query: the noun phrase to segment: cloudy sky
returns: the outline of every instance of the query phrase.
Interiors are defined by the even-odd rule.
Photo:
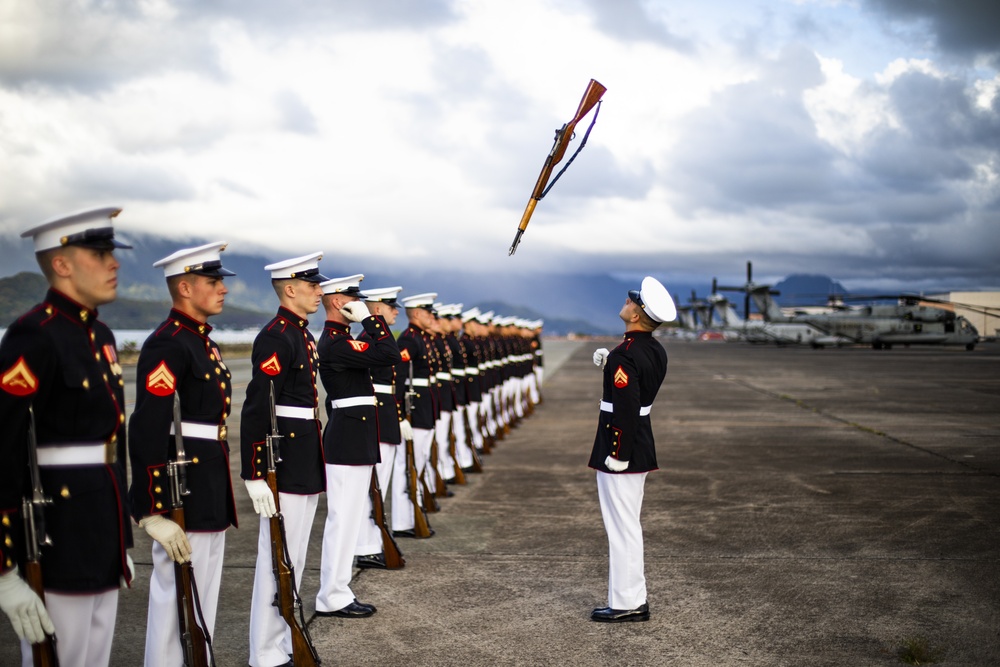
[[[752,259],[758,281],[795,272],[827,273],[849,286],[1000,288],[1000,2],[988,0],[6,0],[0,3],[0,233],[11,235],[57,214],[103,205],[122,205],[122,229],[220,240],[276,258],[318,250],[378,263],[503,272],[601,270],[682,278],[738,279]],[[609,89],[587,147],[537,210],[516,256],[506,253],[557,127],[571,118],[590,77]]]

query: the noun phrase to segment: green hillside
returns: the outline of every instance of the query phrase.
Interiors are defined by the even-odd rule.
[[[40,273],[22,272],[13,276],[0,278],[0,326],[5,327],[42,300],[48,286],[46,281]],[[150,301],[121,298],[100,308],[100,319],[113,329],[151,329],[165,319],[170,301]],[[216,327],[229,328],[251,328],[263,326],[273,314],[227,305],[222,314],[212,318],[211,324]],[[163,292],[166,297],[165,286]]]

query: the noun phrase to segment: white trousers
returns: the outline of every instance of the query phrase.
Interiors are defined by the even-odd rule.
[[[400,450],[397,455],[394,467],[392,495],[392,527],[394,531],[414,529],[414,509],[409,497],[408,488],[408,479],[406,467],[405,445],[400,445]],[[434,430],[413,428],[414,464],[418,476],[416,494],[419,503],[423,502],[422,486],[419,481],[429,461],[431,444],[434,434]]]
[[[522,377],[516,377],[512,379],[512,390],[513,398],[512,402],[515,415],[519,418],[524,416],[524,412],[526,397],[526,380]]]
[[[153,570],[151,575],[145,648],[145,667],[179,667],[184,661],[180,636],[174,570],[174,563],[160,544],[154,541],[152,547]],[[213,635],[222,574],[226,532],[188,532],[187,536],[192,549],[191,561],[205,623],[205,630],[209,636]]]
[[[45,606],[55,627],[57,659],[62,667],[97,667],[109,665],[117,610],[119,590],[96,594],[68,595],[45,590]],[[32,645],[22,639],[21,644],[23,667],[33,667]]]
[[[472,452],[467,441],[465,423],[465,406],[459,406],[452,414],[453,430],[455,434],[456,452],[455,457],[460,467],[464,469],[473,465],[473,459]]]
[[[472,445],[479,449],[483,449],[483,434],[479,427],[479,416],[482,410],[481,403],[477,402],[470,402],[466,407],[466,417],[470,426],[470,431],[472,435]]]
[[[272,565],[270,519],[260,516],[258,546],[250,614],[249,646],[250,650],[249,664],[253,667],[271,667],[285,663],[292,652],[291,631],[274,604],[276,593],[276,584]],[[301,581],[305,566],[309,540],[320,494],[300,495],[279,492],[279,502],[284,524],[285,540],[289,558],[294,569],[296,590],[301,590]]]
[[[496,392],[494,388],[483,395],[482,409],[485,416],[486,428],[487,434],[492,437],[497,435],[497,421],[495,416],[494,401]]]
[[[454,460],[451,455],[449,445],[453,412],[442,411],[440,416],[436,423],[436,435],[438,459],[437,464],[437,470],[439,475],[446,480],[450,480],[455,477],[454,468]]]
[[[356,599],[349,586],[351,578],[355,549],[366,509],[370,507],[369,489],[373,465],[332,465],[326,464],[327,493],[327,508],[328,512],[323,535],[320,585],[316,600],[316,610],[324,612],[340,610]]]
[[[525,377],[527,385],[527,393],[530,398],[531,403],[537,404],[539,401],[538,378],[535,372],[526,376]]]
[[[629,610],[636,608],[647,602],[647,594],[644,567],[643,538],[640,517],[645,480],[648,473],[624,474],[611,474],[597,471],[597,485],[601,511],[609,542],[609,569],[608,604],[612,609]]]
[[[375,520],[370,493],[368,493],[365,513],[355,550],[355,555],[370,555],[382,553],[384,548],[381,533]],[[378,480],[384,508],[392,477],[394,462],[399,445],[392,445],[385,443],[379,443],[381,461],[375,465],[375,470]]]

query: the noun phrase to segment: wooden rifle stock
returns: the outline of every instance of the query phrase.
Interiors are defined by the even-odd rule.
[[[453,461],[454,477],[454,483],[458,485],[467,485],[467,480],[457,457],[457,452],[456,437],[454,431],[455,426],[454,421],[454,413],[452,417],[451,429],[449,431],[449,453]]]
[[[269,520],[271,544],[272,570],[275,578],[276,588],[274,605],[290,630],[292,645],[292,662],[298,667],[316,667],[322,664],[305,627],[295,613],[297,593],[294,569],[287,549],[283,519],[280,509],[276,475],[276,470],[269,470],[267,474],[267,484],[273,495],[276,513]]]
[[[547,156],[521,219],[515,239],[508,253],[513,255],[530,220],[538,201],[543,197],[554,167],[562,160],[573,136],[576,124],[585,116],[599,103],[606,90],[604,86],[595,80],[591,79],[580,102],[576,113],[572,119],[556,132],[552,148]]]
[[[447,497],[447,487],[444,479],[441,474],[438,466],[439,458],[439,452],[438,450],[439,444],[437,440],[435,431],[432,442],[430,458],[430,462],[434,475],[435,490],[434,497]]]
[[[46,532],[45,525],[44,507],[52,504],[51,499],[45,495],[41,480],[37,458],[37,443],[33,405],[28,406],[28,421],[27,444],[28,464],[32,486],[31,494],[22,498],[22,511],[25,539],[25,562],[24,573],[27,584],[36,594],[44,605],[45,600],[43,576],[41,565],[41,546],[52,544]],[[59,667],[55,635],[47,634],[42,642],[32,644],[33,667]]]
[[[419,538],[426,538],[431,536],[430,528],[426,517],[424,508],[419,503],[418,476],[415,465],[413,440],[405,440],[405,446],[406,464],[408,481],[407,488],[409,498],[413,507],[414,515],[414,535]]]
[[[56,639],[54,635],[47,635],[41,643],[31,644],[34,667],[58,667],[59,663],[56,648]],[[44,603],[44,591],[41,565],[38,560],[30,560],[25,563],[24,571],[25,577],[28,584]]]
[[[387,569],[402,569],[405,565],[405,560],[387,525],[382,495],[376,471],[373,467],[370,488],[370,494],[372,505],[372,517],[379,529],[382,536],[384,561]]]
[[[473,436],[473,429],[470,418],[462,419],[465,431],[466,441],[471,451],[473,460],[472,467],[472,472],[477,473],[481,473],[483,470],[481,460],[476,448]],[[469,413],[467,409],[465,413]]]
[[[174,563],[175,582],[180,638],[186,667],[208,667],[213,663],[209,661],[207,646],[207,636],[205,630],[198,622],[198,614],[192,562]],[[170,517],[182,530],[186,530],[184,512],[183,508],[177,507],[170,510]]]

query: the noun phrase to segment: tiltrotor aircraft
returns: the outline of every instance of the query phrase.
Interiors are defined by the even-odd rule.
[[[842,307],[828,313],[803,313],[790,316],[785,316],[773,298],[777,294],[767,285],[753,283],[751,262],[747,262],[747,281],[743,286],[717,287],[722,291],[736,291],[745,293],[745,312],[749,312],[749,302],[751,298],[767,325],[794,325],[808,327],[779,342],[797,342],[818,347],[834,345],[859,344],[871,345],[875,349],[891,349],[893,345],[961,345],[972,351],[979,340],[978,330],[964,317],[956,315],[954,311],[943,307],[947,303],[914,295],[870,296],[865,300],[876,301],[892,298],[897,299],[897,304]],[[753,332],[749,322],[744,322],[747,340],[752,340]]]

